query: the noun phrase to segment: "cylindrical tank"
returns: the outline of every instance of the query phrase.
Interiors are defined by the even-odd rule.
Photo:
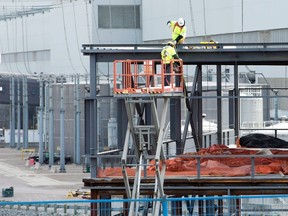
[[[108,145],[109,149],[113,149],[117,148],[117,122],[115,118],[110,118],[108,122]]]
[[[249,122],[254,124],[258,127],[263,124],[263,99],[261,98],[241,98],[240,103],[240,124],[242,124],[244,122]]]

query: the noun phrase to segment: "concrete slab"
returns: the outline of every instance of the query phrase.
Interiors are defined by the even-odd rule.
[[[41,167],[32,166],[27,163],[27,159],[29,155],[24,155],[23,161],[21,158],[21,151],[7,147],[0,149],[0,180],[1,190],[12,186],[14,189],[14,197],[0,197],[0,201],[24,201],[59,200],[67,199],[66,195],[71,191],[75,191],[78,189],[82,190],[83,184],[82,179],[90,177],[90,173],[83,173],[82,165],[68,164],[65,165],[65,172],[58,172],[60,168],[60,165],[55,165],[56,169],[56,172],[51,172],[51,168],[46,164],[39,166]],[[82,199],[77,197],[74,199]]]

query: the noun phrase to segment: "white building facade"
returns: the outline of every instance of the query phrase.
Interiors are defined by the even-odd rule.
[[[118,44],[125,43],[129,44],[163,42],[169,40],[171,33],[166,24],[168,20],[175,20],[181,17],[185,18],[187,29],[187,42],[199,42],[203,40],[212,38],[221,43],[262,42],[288,42],[287,8],[288,2],[284,0],[275,1],[271,0],[191,0],[181,0],[178,4],[171,0],[162,0],[158,1],[148,0],[80,0],[44,1],[7,0],[2,1],[0,21],[0,44],[1,58],[0,71],[16,72],[26,74],[36,74],[42,72],[48,74],[89,74],[89,59],[81,54],[82,44],[89,44],[93,43],[108,44],[113,43]]]

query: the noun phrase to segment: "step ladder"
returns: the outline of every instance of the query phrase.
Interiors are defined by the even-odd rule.
[[[122,157],[122,170],[124,182],[128,199],[138,199],[141,195],[141,189],[149,189],[153,188],[153,198],[157,200],[165,196],[163,187],[164,183],[166,166],[163,145],[163,141],[169,102],[169,97],[164,97],[163,109],[161,111],[161,120],[159,121],[155,98],[142,98],[140,97],[136,99],[127,97],[125,99],[125,103],[128,119],[128,123]],[[154,166],[155,174],[152,178],[151,183],[144,183],[140,180],[147,178],[146,173],[147,166]],[[127,168],[134,165],[136,169],[133,186],[131,189],[127,172]],[[138,215],[139,207],[139,202],[131,202],[129,209],[129,216],[133,216]],[[134,164],[129,163],[128,157],[129,147],[129,140],[132,140],[132,147],[134,151],[136,159]],[[152,215],[160,215],[161,205],[160,201],[155,201],[152,205]],[[151,120],[152,124],[147,124],[143,118],[144,114],[147,109],[148,105],[149,105],[152,118]],[[152,159],[155,163],[153,164],[148,164]],[[137,121],[135,121],[135,116],[137,116]]]

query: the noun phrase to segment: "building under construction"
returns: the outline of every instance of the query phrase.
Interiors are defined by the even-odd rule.
[[[226,146],[235,144],[241,135],[240,117],[240,101],[244,98],[255,98],[259,97],[272,98],[268,93],[272,90],[264,86],[251,85],[244,89],[252,93],[245,96],[241,95],[242,88],[239,84],[239,74],[238,67],[245,65],[269,65],[278,66],[287,64],[288,44],[275,43],[267,44],[242,44],[217,44],[217,49],[213,49],[213,44],[208,44],[204,47],[198,44],[187,44],[178,46],[177,51],[181,59],[181,66],[179,72],[171,71],[171,86],[164,86],[165,73],[159,56],[162,48],[160,44],[138,45],[83,45],[83,54],[90,56],[90,98],[85,98],[85,155],[90,160],[91,178],[83,179],[84,187],[91,189],[91,199],[107,198],[120,195],[126,198],[135,199],[145,197],[162,198],[166,196],[212,196],[266,194],[287,194],[287,186],[288,180],[285,175],[285,170],[267,173],[259,171],[258,167],[265,156],[272,159],[284,160],[284,150],[280,156],[275,153],[264,156],[257,151],[230,149]],[[99,106],[102,100],[108,98],[117,102],[117,143],[112,148],[100,149],[99,118]],[[97,64],[102,62],[114,62],[114,68],[113,95],[101,95],[97,90]],[[217,115],[216,141],[212,141],[210,136],[206,137],[203,131],[204,100],[213,100]],[[216,67],[216,87],[212,89],[202,88],[203,78],[202,68],[206,65],[212,65]],[[213,168],[214,172],[204,172],[202,163],[205,158],[215,162],[223,161],[235,170],[229,174],[218,169],[220,165],[216,164]],[[179,170],[171,165],[172,158],[192,158],[194,169]],[[227,64],[233,68],[232,83],[229,87],[223,86],[223,69]],[[155,201],[152,205],[146,207],[151,209],[153,215],[161,215],[161,202]],[[193,74],[193,81],[189,84],[183,75],[183,71],[191,66],[195,66],[195,70],[188,72]],[[135,215],[138,211],[139,205],[131,203],[123,215]],[[192,139],[194,146],[194,152],[184,154],[185,146],[188,139]],[[234,215],[241,215],[240,198],[232,211]],[[177,210],[171,215],[183,215],[181,203],[175,203]],[[91,215],[98,215],[98,210],[101,206],[92,203]],[[203,204],[199,203],[199,215],[208,215],[209,209],[203,210]],[[165,140],[165,130],[169,122],[170,141]],[[175,155],[170,155],[170,143],[175,143]],[[217,156],[205,149],[216,148]],[[228,117],[229,127],[224,127],[223,120]],[[223,102],[226,98],[229,102],[228,107],[223,107]],[[245,165],[245,172],[234,169]],[[220,204],[218,211],[224,215]],[[261,90],[261,95],[252,94]],[[224,133],[225,129],[230,129],[230,133]],[[185,122],[182,128],[181,119]],[[200,49],[193,49],[200,46]],[[224,108],[227,112],[223,113]],[[227,92],[223,93],[226,88]]]

